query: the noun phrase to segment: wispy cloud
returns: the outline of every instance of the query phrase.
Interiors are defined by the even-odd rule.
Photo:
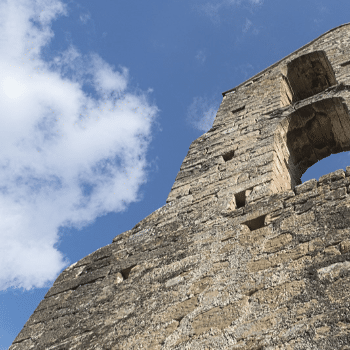
[[[245,64],[240,65],[237,67],[235,67],[235,71],[241,74],[243,81],[251,77],[254,68],[251,64],[247,63]]]
[[[242,29],[243,33],[249,32],[247,31],[251,28],[252,24],[252,20],[251,22],[250,20],[246,18],[245,24],[244,24]]]
[[[187,116],[187,120],[192,126],[198,130],[205,132],[211,128],[215,118],[218,109],[222,100],[220,95],[216,95],[211,98],[201,97],[194,97],[192,102],[188,109]]]
[[[316,18],[313,19],[314,23],[318,25],[319,24],[323,22],[328,15],[329,17],[330,12],[328,7],[324,6],[321,2],[316,8]]]
[[[195,57],[199,62],[204,63],[206,60],[206,55],[204,51],[203,50],[199,50],[196,55]]]
[[[151,130],[158,108],[148,102],[148,92],[132,90],[129,86],[129,73],[126,67],[114,68],[95,53],[83,57],[73,45],[49,62],[44,61],[41,55],[43,48],[48,45],[54,34],[50,24],[60,15],[67,15],[67,7],[58,0],[12,0],[7,2],[0,1],[0,113],[1,117],[0,134],[0,290],[15,287],[29,289],[33,287],[44,287],[56,278],[58,273],[69,263],[55,247],[59,239],[59,227],[69,226],[79,229],[94,222],[96,218],[109,212],[121,212],[132,202],[140,200],[139,188],[147,179],[147,167],[146,154],[151,138]],[[96,92],[96,99],[84,92],[83,85],[90,85]]]
[[[249,32],[255,35],[259,34],[259,29],[255,26],[254,26],[252,21],[247,18],[243,26],[242,27],[242,32],[245,34]]]
[[[212,22],[217,25],[221,22],[220,11],[224,11],[226,9],[231,7],[235,7],[243,5],[248,5],[251,7],[257,7],[262,5],[264,0],[210,0],[203,3],[201,0],[197,1],[196,9],[201,13],[209,17]]]
[[[223,4],[219,2],[215,3],[207,2],[205,4],[201,4],[198,6],[199,12],[201,12],[205,15],[209,17],[211,21],[215,24],[219,24],[220,22],[219,10],[221,9],[222,5]]]
[[[90,20],[91,16],[90,14],[81,14],[79,17],[80,21],[85,24]]]
[[[240,5],[244,3],[246,3],[252,5],[262,5],[264,0],[222,0],[223,3],[227,5]]]

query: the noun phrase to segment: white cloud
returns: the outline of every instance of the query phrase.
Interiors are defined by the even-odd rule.
[[[12,287],[28,289],[48,286],[69,262],[64,260],[62,253],[55,248],[59,240],[59,228],[67,225],[80,229],[93,222],[96,218],[109,212],[122,212],[129,203],[140,200],[139,188],[147,179],[146,153],[151,139],[151,130],[158,108],[148,102],[147,92],[132,92],[128,87],[128,70],[124,67],[114,68],[96,54],[84,58],[73,45],[49,62],[45,62],[41,57],[41,51],[50,41],[54,35],[51,29],[51,22],[60,15],[67,15],[66,7],[58,0],[13,0],[0,2],[0,113],[1,117],[0,138],[0,291]],[[97,98],[87,95],[82,88],[85,83],[97,91]],[[84,193],[89,188],[89,194]]]
[[[192,102],[188,109],[187,116],[187,120],[192,126],[201,131],[206,132],[211,128],[217,113],[218,109],[220,105],[221,101],[220,95],[216,95],[210,99],[201,97],[195,97]]]

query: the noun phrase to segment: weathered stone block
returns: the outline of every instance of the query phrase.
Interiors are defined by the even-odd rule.
[[[192,323],[192,327],[194,334],[198,335],[212,328],[216,328],[223,329],[228,327],[233,321],[237,319],[242,315],[243,307],[248,305],[247,299],[249,298],[245,297],[244,299],[238,302],[221,307],[216,307],[209,310],[200,314],[193,319]]]
[[[345,178],[345,173],[343,169],[340,169],[336,171],[329,174],[324,175],[320,177],[318,181],[320,185],[327,184],[329,184],[334,181],[340,180]]]
[[[264,247],[264,251],[270,253],[277,252],[277,251],[282,249],[282,248],[293,240],[293,236],[290,234],[281,234],[279,236],[269,240],[265,243]]]
[[[310,223],[314,222],[316,218],[314,212],[312,211],[308,211],[308,212],[298,215],[294,214],[288,217],[281,222],[280,226],[280,230],[283,231],[291,231],[297,228],[299,228]]]
[[[311,190],[315,190],[317,187],[317,180],[315,179],[311,179],[300,185],[296,186],[294,190],[296,195],[307,192]]]
[[[168,308],[167,312],[164,317],[164,321],[176,320],[180,322],[183,317],[195,310],[198,304],[198,297],[194,297],[179,303],[169,308]]]
[[[346,176],[349,177],[350,175],[350,166],[347,166],[346,169]]]
[[[350,252],[350,240],[345,240],[340,243],[340,250],[342,254],[346,254],[346,253]]]

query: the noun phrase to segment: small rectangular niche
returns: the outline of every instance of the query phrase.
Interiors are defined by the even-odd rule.
[[[253,231],[261,228],[264,227],[265,219],[266,215],[263,215],[251,220],[247,221],[241,224],[247,225],[250,230]]]
[[[245,109],[245,105],[244,105],[240,107],[231,111],[232,115],[233,114],[237,113]]]
[[[236,209],[238,209],[245,206],[246,204],[246,197],[251,193],[253,188],[250,188],[235,194]]]
[[[136,265],[134,265],[132,266],[121,271],[120,270],[122,277],[123,275],[123,279],[125,280],[128,279],[129,276],[131,271]]]
[[[231,151],[230,151],[224,154],[223,157],[224,161],[226,162],[230,160],[234,157],[234,150],[233,150]]]
[[[340,66],[343,67],[350,65],[350,61],[348,61],[341,63]]]
[[[235,194],[236,208],[237,209],[238,209],[245,206],[246,204],[246,191],[242,191],[242,192]]]

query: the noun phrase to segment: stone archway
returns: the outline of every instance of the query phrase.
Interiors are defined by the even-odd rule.
[[[301,177],[307,169],[320,160],[333,154],[350,150],[350,122],[348,109],[342,98],[336,97],[315,102],[300,108],[288,116],[281,124],[276,135],[276,147],[278,143],[279,160],[283,159],[284,177],[289,180],[290,189],[301,183]]]

